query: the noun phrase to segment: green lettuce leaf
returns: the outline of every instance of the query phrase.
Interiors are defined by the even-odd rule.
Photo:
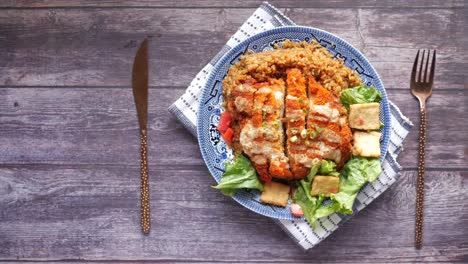
[[[352,207],[357,196],[357,191],[356,193],[351,195],[347,193],[343,192],[340,191],[340,192],[336,194],[332,194],[330,198],[333,202],[325,206],[322,206],[316,210],[315,216],[317,219],[319,218],[328,216],[334,213],[351,214],[353,213]]]
[[[331,199],[334,201],[337,206],[336,211],[337,212],[344,214],[352,214],[353,212],[352,208],[354,204],[354,202],[357,196],[357,192],[353,194],[349,194],[344,192],[339,192],[339,193],[331,195]]]
[[[362,185],[367,182],[374,182],[382,171],[379,159],[377,158],[354,157],[348,161],[343,168],[342,173],[347,179],[350,183]]]
[[[317,173],[320,167],[320,163],[317,163],[312,167],[310,172],[306,178],[299,181],[297,190],[294,193],[293,199],[294,203],[300,205],[304,213],[305,217],[312,226],[314,226],[317,219],[315,215],[316,209],[320,207],[323,201],[323,196],[319,197],[312,197],[310,191],[311,193],[311,186],[313,179]]]
[[[338,212],[339,208],[339,204],[337,203],[331,203],[330,205],[324,206],[319,207],[315,212],[315,216],[314,214],[315,219],[317,219],[328,216],[336,212]]]
[[[378,102],[382,99],[382,95],[376,88],[372,87],[371,87],[360,86],[352,88],[346,89],[341,92],[340,97],[342,104],[348,109],[349,109],[349,105],[354,104],[370,103],[374,102]]]
[[[319,171],[319,175],[324,175],[324,176],[328,175],[333,176],[339,176],[339,172],[336,171],[336,163],[332,161],[323,160],[320,167]]]
[[[382,171],[379,159],[377,158],[353,157],[344,166],[341,172],[340,185],[340,191],[336,194],[332,194],[330,198],[334,202],[330,205],[338,212],[344,214],[352,214],[353,212],[352,207],[359,191],[367,182],[374,182]]]
[[[228,196],[233,196],[237,190],[245,188],[250,189],[255,189],[263,191],[263,186],[257,176],[255,169],[251,163],[246,157],[241,154],[237,154],[233,162],[226,164],[226,170],[222,176],[221,180],[217,186],[213,186],[213,188],[221,190],[222,193]]]
[[[309,179],[300,181],[300,183],[304,181],[303,185],[295,192],[295,203],[298,203],[302,207],[305,217],[314,228],[315,221],[321,217],[325,217],[334,213],[349,214],[353,214],[353,206],[359,191],[366,183],[375,181],[382,171],[379,159],[375,158],[353,157],[345,165],[341,171],[340,178],[340,191],[337,193],[330,196],[332,202],[322,206],[323,197],[312,197],[310,194],[310,190],[313,177]],[[318,171],[322,173],[322,167],[324,172],[334,171],[330,169],[334,165],[327,162],[323,161]]]

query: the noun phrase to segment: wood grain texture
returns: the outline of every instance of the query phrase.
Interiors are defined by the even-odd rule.
[[[161,8],[172,7],[195,8],[207,8],[230,7],[243,8],[247,7],[254,8],[258,7],[262,2],[262,0],[251,0],[236,2],[225,0],[200,0],[196,1],[184,0],[164,0],[150,1],[144,0],[132,1],[108,0],[104,1],[94,0],[89,1],[85,0],[70,1],[66,0],[7,0],[0,2],[0,7],[33,8],[62,8],[66,7],[70,8],[97,7],[107,7],[111,8],[126,7],[144,7]],[[466,6],[463,0],[438,1],[436,0],[412,1],[395,0],[391,1],[361,0],[357,1],[337,0],[333,1],[323,0],[306,1],[296,0],[271,0],[270,3],[277,7],[312,8],[341,8],[345,7],[364,8],[405,8],[409,7],[428,8],[462,8]]]
[[[342,262],[345,255],[347,262],[369,262],[447,261],[452,262],[466,260],[468,230],[463,227],[467,220],[468,194],[464,191],[468,186],[468,175],[465,171],[441,172],[428,172],[426,186],[428,190],[426,197],[425,246],[420,252],[413,249],[413,236],[416,171],[405,171],[398,182],[380,197],[313,250],[305,252],[298,248],[275,223],[244,208],[210,187],[214,182],[205,167],[181,166],[161,166],[155,169],[150,168],[151,180],[152,211],[159,212],[153,216],[153,232],[147,237],[142,235],[139,229],[138,192],[138,166],[68,166],[8,166],[0,169],[0,235],[0,260],[13,259],[17,257],[48,260],[78,258],[86,260],[101,259],[130,260],[164,260],[221,261],[230,259],[242,262],[257,261],[280,262],[313,260],[319,262]]]
[[[130,87],[118,89],[56,88],[0,88],[0,97],[6,98],[0,102],[1,113],[0,118],[0,148],[3,153],[0,157],[1,163],[64,164],[137,164],[139,157],[139,134],[135,108]],[[442,91],[435,92],[428,102],[428,110],[427,169],[436,169],[441,167],[453,169],[466,167],[467,140],[464,131],[468,131],[468,124],[464,123],[467,103],[466,91]],[[150,90],[149,99],[148,134],[148,159],[150,166],[155,166],[175,164],[180,165],[203,165],[196,139],[179,124],[166,109],[182,93],[184,88],[159,88]],[[389,97],[395,104],[404,106],[403,111],[417,126],[419,118],[418,104],[408,90],[389,90]],[[403,166],[413,168],[417,167],[418,133],[416,128],[409,136],[405,144],[405,150],[402,154],[400,160]],[[450,116],[451,122],[447,122],[446,118]],[[444,126],[445,130],[437,129]]]
[[[408,89],[409,71],[418,48],[436,48],[438,53],[434,93],[428,103],[427,167],[424,248],[420,252],[413,249],[418,130],[414,128],[404,143],[405,151],[398,157],[405,170],[398,182],[364,210],[312,250],[303,252],[273,220],[255,214],[210,187],[215,183],[204,164],[195,138],[167,112],[167,107],[180,96],[193,77],[220,49],[241,24],[250,16],[262,1],[250,0],[239,2],[222,0],[181,1],[125,1],[7,0],[0,3],[0,262],[27,262],[153,263],[214,263],[225,262],[302,263],[306,262],[361,263],[468,262],[468,220],[467,165],[468,141],[466,137],[467,87],[468,45],[466,11],[466,1],[454,0],[377,1],[373,0],[347,1],[271,1],[298,24],[320,28],[341,36],[365,54],[381,75],[390,99],[418,126],[420,109]],[[147,35],[150,39],[150,89],[148,149],[153,220],[152,234],[145,238],[139,229],[139,134],[130,81],[131,68],[137,45]]]
[[[150,86],[187,86],[195,74],[217,53],[236,30],[253,12],[252,8],[170,9],[109,9],[92,8],[84,9],[0,10],[0,43],[2,47],[0,54],[0,86],[42,86],[47,85],[70,86],[129,86],[128,74],[138,44],[146,36],[150,36],[150,59],[151,71]],[[393,88],[408,88],[409,72],[417,50],[421,48],[437,48],[438,55],[437,62],[436,84],[437,89],[464,88],[467,76],[459,69],[468,67],[468,37],[463,32],[466,9],[404,9],[400,10],[368,9],[363,10],[350,8],[338,9],[288,9],[285,13],[301,25],[312,26],[332,32],[344,38],[363,52],[381,75],[386,86]]]

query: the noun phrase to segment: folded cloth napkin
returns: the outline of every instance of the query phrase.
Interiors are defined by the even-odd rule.
[[[216,56],[198,73],[182,96],[167,109],[196,137],[196,131],[197,113],[201,92],[207,81],[208,77],[215,65],[221,58],[226,53],[236,45],[251,36],[269,29],[281,26],[295,25],[293,21],[284,15],[274,7],[265,1],[247,20],[231,38]],[[378,180],[371,184],[366,185],[356,198],[354,214],[361,210],[392,185],[398,179],[401,168],[396,161],[396,157],[402,151],[402,144],[413,124],[401,113],[397,106],[390,102],[391,118],[391,123],[392,127],[391,132],[389,150],[382,165],[383,171]],[[315,229],[312,229],[308,222],[304,220],[275,220],[291,237],[294,241],[304,249],[310,249],[328,236],[343,223],[353,215],[347,215],[333,214],[328,217],[323,218],[318,221]]]

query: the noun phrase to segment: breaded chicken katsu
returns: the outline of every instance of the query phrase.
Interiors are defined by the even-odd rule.
[[[262,180],[267,182],[273,178],[289,180],[305,178],[313,165],[323,159],[335,161],[339,169],[349,159],[352,151],[351,141],[353,136],[348,123],[347,112],[338,97],[341,91],[350,87],[361,85],[361,81],[356,72],[344,66],[342,61],[334,59],[327,50],[316,43],[299,43],[286,42],[281,49],[243,56],[240,62],[231,67],[223,83],[224,108],[232,118],[233,137],[230,145],[237,152],[243,152],[248,156]]]

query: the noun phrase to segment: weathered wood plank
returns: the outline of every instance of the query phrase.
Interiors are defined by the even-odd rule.
[[[255,261],[274,262],[307,261],[312,259],[317,262],[347,262],[378,263],[382,262],[447,261],[452,262],[466,260],[468,247],[466,243],[468,218],[463,209],[468,205],[467,183],[468,175],[466,171],[432,171],[427,173],[426,182],[425,246],[420,252],[413,249],[413,236],[416,171],[405,171],[398,182],[368,207],[313,250],[304,252],[271,220],[249,211],[210,187],[214,182],[205,168],[190,166],[162,166],[150,168],[153,221],[153,232],[147,237],[141,234],[139,228],[138,192],[139,184],[137,166],[28,166],[1,166],[0,171],[0,260],[32,259],[43,260],[68,259],[97,260],[112,260],[218,261],[229,260],[243,262]]]
[[[139,135],[135,109],[131,87],[125,89],[48,89],[44,88],[8,89],[0,89],[0,95],[8,101],[2,101],[2,109],[0,133],[0,139],[3,151],[0,155],[1,162],[38,163],[86,163],[135,164],[139,158]],[[149,155],[149,163],[157,166],[161,164],[175,162],[174,157],[180,157],[178,164],[201,164],[200,155],[196,141],[167,111],[167,107],[179,96],[182,91],[170,89],[151,89],[150,96],[148,129],[153,132],[148,133]],[[128,155],[137,155],[130,159]]]
[[[466,163],[468,140],[465,136],[457,137],[464,134],[466,114],[468,102],[467,90],[448,92],[436,89],[434,89],[432,97],[427,100],[427,129],[426,152],[426,168],[453,168],[450,164],[453,160],[460,160],[459,168],[466,168]],[[410,94],[409,90],[387,90],[389,99],[393,101],[414,124],[414,127],[406,139],[404,145],[404,150],[399,157],[399,161],[403,166],[415,168],[419,151],[419,135],[420,117],[419,102]],[[460,100],[459,102],[455,98]]]
[[[91,9],[0,10],[0,58],[0,86],[34,86],[49,85],[72,86],[128,86],[131,66],[138,42],[145,36],[151,36],[151,72],[150,85],[155,86],[187,86],[196,73],[217,53],[235,30],[250,16],[254,9],[246,8],[174,9]],[[438,48],[436,84],[439,89],[464,88],[467,79],[461,69],[467,68],[468,55],[465,51],[468,47],[468,39],[463,32],[465,9],[439,9],[429,10],[416,8],[391,10],[375,9],[362,10],[349,8],[337,9],[326,8],[317,10],[305,9],[287,9],[286,13],[299,24],[317,27],[334,33],[346,39],[366,55],[381,75],[386,86],[394,88],[407,87],[409,71],[418,48]]]
[[[356,10],[353,14],[349,14],[348,10],[332,11],[343,19],[337,19],[336,25],[330,26],[329,24],[316,26],[335,33],[335,27],[343,29],[339,34],[366,55],[381,77],[386,87],[395,88],[409,87],[410,73],[416,53],[418,49],[437,49],[437,63],[435,85],[438,89],[453,88],[466,88],[466,75],[459,68],[466,68],[468,59],[468,38],[464,32],[466,12],[460,9],[455,12],[448,10],[438,10],[441,12],[432,12],[432,10],[416,10],[408,8],[401,10]],[[299,24],[314,26],[321,17],[331,17],[328,12],[318,11],[319,17],[311,16],[307,9],[292,9],[285,13]]]
[[[139,157],[139,142],[135,109],[131,89],[131,87],[119,89],[53,88],[0,88],[0,110],[0,163],[7,164],[17,163],[28,164],[122,164],[130,165],[137,164]],[[466,168],[466,153],[467,141],[465,133],[468,129],[465,119],[467,100],[466,91],[451,91],[435,90],[428,103],[428,132],[426,162],[427,168]],[[183,93],[183,88],[158,88],[150,90],[149,119],[149,161],[152,166],[169,165],[203,165],[196,139],[184,129],[165,109]],[[418,104],[408,90],[397,90],[389,89],[389,97],[418,126],[419,114]],[[399,160],[405,167],[416,168],[418,148],[418,127],[411,132],[404,145],[405,149]]]
[[[468,262],[468,218],[465,212],[468,205],[466,156],[468,143],[466,136],[467,79],[464,70],[468,65],[468,39],[464,31],[466,24],[466,2],[457,0],[379,1],[371,0],[349,1],[272,1],[298,23],[328,30],[346,39],[366,55],[380,74],[388,90],[389,96],[417,126],[419,118],[418,105],[407,89],[410,70],[417,48],[438,48],[438,59],[435,92],[428,105],[428,123],[425,230],[425,247],[421,252],[413,249],[413,240],[418,128],[413,129],[398,160],[406,168],[397,184],[313,250],[304,252],[271,220],[249,211],[210,187],[214,182],[203,163],[195,140],[166,110],[200,69],[219,49],[261,2],[254,0],[240,2],[203,0],[199,1],[114,1],[17,0],[0,2],[0,162],[0,261],[80,261],[101,263],[136,262],[265,262],[270,263],[313,262],[351,263]],[[139,229],[139,140],[130,82],[130,71],[137,44],[145,35],[151,38],[150,144],[150,169],[153,221],[153,231],[149,237],[142,236]]]
[[[0,7],[8,7],[45,8],[70,7],[80,8],[85,7],[108,7],[112,8],[125,7],[152,7],[156,8],[161,7],[201,8],[226,7],[258,7],[262,2],[262,0],[251,0],[236,2],[225,0],[208,0],[194,1],[182,0],[170,1],[166,0],[150,1],[121,1],[117,0],[95,1],[80,0],[76,1],[58,0],[42,0],[38,1],[24,0],[7,0],[0,3]],[[442,8],[465,7],[463,0],[440,1],[434,0],[404,1],[400,0],[396,1],[386,1],[364,0],[354,1],[338,0],[334,1],[320,0],[311,1],[289,0],[275,0],[269,2],[277,7],[310,8],[380,8],[405,8],[409,7],[430,8]]]

